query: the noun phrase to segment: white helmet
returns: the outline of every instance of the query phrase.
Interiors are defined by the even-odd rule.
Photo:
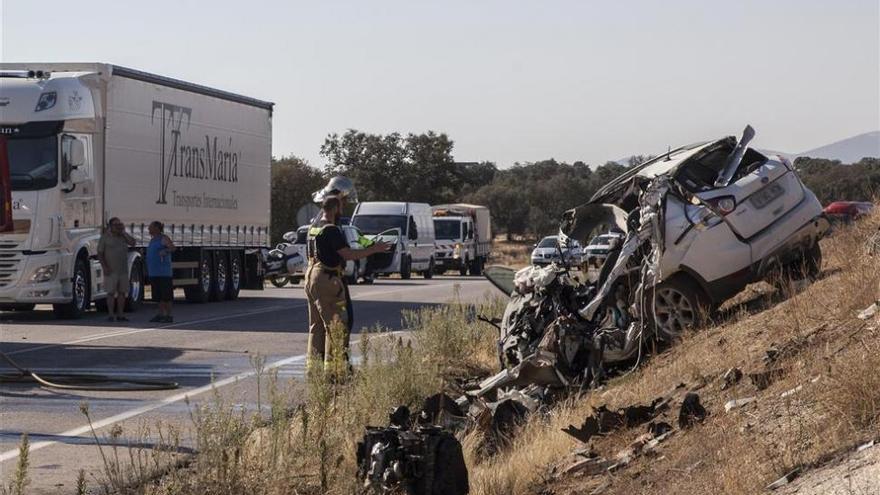
[[[332,197],[336,197],[347,200],[349,202],[354,203],[358,203],[357,194],[353,182],[345,176],[337,176],[332,178],[324,188],[312,194],[314,203],[321,203],[327,198]]]

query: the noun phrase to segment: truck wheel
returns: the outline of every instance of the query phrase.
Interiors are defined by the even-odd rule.
[[[223,251],[216,251],[213,253],[214,283],[211,289],[210,301],[221,301],[225,299],[229,280],[229,268],[227,258],[227,253]]]
[[[411,267],[411,259],[408,257],[404,257],[401,262],[401,268],[400,275],[402,279],[406,280],[410,279],[412,274]]]
[[[671,340],[677,338],[688,328],[697,328],[704,323],[709,304],[708,299],[700,287],[693,281],[687,277],[677,276],[661,283],[649,295],[656,297],[653,302],[649,297],[645,302],[645,309],[649,313],[654,309],[654,316],[655,330],[658,337],[664,340]]]
[[[290,280],[287,276],[277,276],[269,278],[269,280],[272,285],[278,288],[282,288],[286,286]]]
[[[429,262],[429,266],[427,270],[423,273],[423,277],[426,279],[432,279],[435,271],[435,267],[434,260],[432,257]]]
[[[88,309],[91,303],[90,298],[90,285],[87,267],[84,259],[80,258],[75,261],[73,276],[71,278],[72,292],[71,301],[67,303],[53,305],[53,310],[56,317],[63,319],[76,319],[81,317]]]
[[[234,300],[238,299],[241,290],[242,272],[242,262],[240,253],[234,251],[230,253],[229,266],[229,281],[227,287],[226,299],[230,300]]]
[[[124,309],[127,312],[133,312],[139,309],[144,299],[144,274],[141,261],[138,259],[133,262],[130,273],[130,279],[129,290]]]
[[[197,270],[197,285],[184,288],[185,298],[188,302],[203,303],[208,302],[213,284],[213,275],[211,259],[209,252],[202,250],[200,253],[199,266]]]
[[[470,263],[470,276],[477,276],[481,275],[482,269],[482,263],[480,258],[476,258],[475,260]]]

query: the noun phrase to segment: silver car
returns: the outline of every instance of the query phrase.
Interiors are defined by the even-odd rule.
[[[535,245],[531,255],[531,264],[540,266],[547,265],[555,262],[558,263],[564,260],[566,264],[573,266],[580,265],[582,257],[582,248],[577,240],[570,239],[567,246],[562,247],[559,245],[558,236],[546,236]]]

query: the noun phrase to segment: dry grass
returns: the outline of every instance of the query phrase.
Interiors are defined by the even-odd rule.
[[[544,493],[588,493],[596,486],[607,485],[601,493],[710,493],[749,494],[761,492],[768,483],[794,468],[814,466],[859,442],[880,435],[880,332],[874,323],[860,321],[854,315],[877,299],[880,265],[863,254],[864,242],[875,228],[869,222],[839,232],[822,243],[825,256],[823,277],[811,286],[762,311],[754,301],[727,308],[726,319],[711,328],[692,333],[629,375],[614,380],[591,398],[559,406],[548,419],[536,419],[526,425],[521,439],[510,451],[486,464],[472,466],[472,481],[478,493],[528,493],[540,490]],[[613,475],[546,481],[553,466],[578,443],[557,430],[568,423],[579,424],[595,404],[606,403],[614,407],[648,402],[679,382],[697,390],[711,417],[702,425],[676,435],[661,446],[659,457],[638,460]],[[778,359],[769,367],[782,369],[785,374],[764,390],[758,390],[745,377],[737,386],[721,392],[719,377],[727,368],[738,367],[746,373],[764,370],[763,358],[771,347],[780,350]],[[601,455],[612,456],[642,431],[624,431],[593,441],[593,446]],[[757,402],[725,414],[723,406],[726,400],[755,395]],[[798,391],[782,397],[783,393],[801,386]]]
[[[493,245],[490,260],[492,264],[508,266],[516,268],[520,268],[526,266],[530,263],[529,257],[534,245],[534,241],[524,240],[516,240],[508,241],[502,238],[496,238]]]
[[[688,335],[629,374],[614,379],[601,389],[557,404],[546,414],[533,416],[519,431],[508,447],[488,458],[480,448],[483,439],[473,432],[462,438],[473,492],[478,495],[521,493],[590,493],[595,487],[604,487],[602,494],[667,493],[722,493],[736,495],[763,492],[765,485],[793,468],[814,466],[859,442],[880,435],[880,333],[875,322],[859,321],[854,315],[877,299],[880,268],[874,259],[864,257],[862,246],[874,227],[865,222],[823,241],[825,260],[822,279],[776,304],[762,291],[728,304],[717,325]],[[187,468],[161,472],[157,478],[158,461],[140,462],[155,469],[126,474],[110,461],[107,479],[98,484],[120,493],[161,495],[216,494],[356,493],[354,451],[365,425],[385,424],[389,408],[401,404],[417,406],[425,396],[454,387],[457,376],[490,373],[495,366],[495,331],[474,319],[475,314],[501,315],[500,301],[486,301],[476,304],[455,304],[406,315],[408,327],[416,329],[408,342],[378,332],[363,336],[359,345],[363,361],[349,384],[335,386],[324,373],[310,374],[303,402],[273,376],[267,376],[271,412],[267,418],[235,410],[218,395],[212,405],[193,409],[198,455]],[[560,430],[568,424],[578,424],[599,403],[615,407],[648,402],[680,382],[697,391],[711,416],[701,425],[678,433],[662,444],[657,456],[639,458],[612,475],[555,479],[552,468],[580,444]],[[772,368],[781,368],[784,374],[764,390],[758,390],[745,378],[733,388],[721,392],[719,377],[727,368],[738,367],[747,373],[766,369],[762,360],[771,347],[779,351]],[[625,430],[594,440],[592,446],[602,456],[612,456],[630,443],[642,430]],[[725,414],[723,406],[726,400],[755,395],[757,402]],[[176,460],[168,447],[166,464]]]
[[[158,449],[123,449],[122,461],[116,447],[104,447],[105,471],[96,484],[105,493],[148,495],[243,494],[344,494],[357,492],[355,456],[357,441],[362,437],[365,425],[386,425],[390,408],[403,404],[417,410],[426,396],[455,387],[456,379],[462,376],[488,375],[495,365],[495,329],[474,319],[477,314],[499,314],[502,308],[500,299],[488,299],[482,302],[458,303],[405,314],[406,327],[414,329],[407,341],[376,328],[372,333],[362,334],[357,344],[362,361],[346,384],[334,384],[333,373],[344,367],[331,366],[329,370],[312,369],[305,384],[279,384],[276,374],[263,377],[268,389],[265,399],[271,412],[267,416],[236,409],[218,393],[210,404],[192,407],[196,456],[184,463],[176,453],[177,439],[161,441]],[[252,363],[257,371],[263,366],[259,359]]]

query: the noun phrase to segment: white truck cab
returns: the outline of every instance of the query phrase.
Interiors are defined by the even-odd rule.
[[[369,261],[369,271],[375,275],[387,275],[398,273],[404,279],[409,279],[413,273],[418,273],[427,278],[432,278],[435,268],[435,234],[430,205],[423,203],[393,202],[362,202],[357,204],[351,219],[351,225],[358,228],[364,236],[392,244],[390,251],[371,255]]]
[[[491,251],[491,237],[490,214],[488,207],[461,203],[457,204],[434,205],[432,209],[436,240],[436,273],[442,274],[449,270],[457,270],[461,276],[468,275],[480,275]]]

